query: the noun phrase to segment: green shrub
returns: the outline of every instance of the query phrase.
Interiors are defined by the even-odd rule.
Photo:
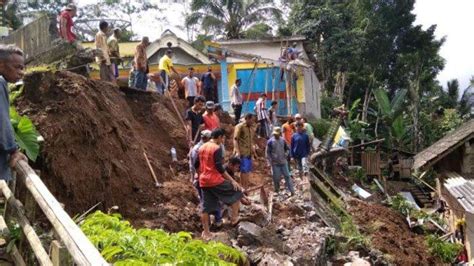
[[[322,119],[316,119],[315,121],[311,121],[311,123],[314,129],[314,136],[322,141],[327,133],[331,125],[331,121],[324,119],[320,118]]]
[[[170,234],[160,229],[155,230],[147,229],[136,229],[132,227],[128,221],[123,220],[119,214],[110,215],[97,211],[87,217],[81,225],[81,228],[91,241],[99,250],[104,258],[110,263],[117,265],[160,265],[164,264],[175,265],[233,265],[244,261],[244,256],[237,250],[224,244],[212,241],[205,243],[202,241],[192,239],[192,234],[188,232],[182,232]]]
[[[429,235],[426,237],[426,241],[431,254],[438,257],[445,263],[453,263],[455,259],[463,247],[463,245],[458,243],[452,243],[445,241],[441,240],[437,235]]]

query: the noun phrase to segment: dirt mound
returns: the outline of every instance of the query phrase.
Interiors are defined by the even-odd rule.
[[[120,213],[133,221],[138,222],[156,215],[156,226],[175,231],[196,228],[199,220],[196,210],[198,200],[193,188],[187,180],[175,177],[170,170],[171,161],[170,148],[175,147],[180,160],[186,158],[187,152],[185,133],[169,100],[158,95],[133,91],[122,92],[118,87],[108,83],[90,80],[69,72],[47,72],[33,74],[26,77],[24,95],[16,102],[20,107],[34,122],[45,141],[36,167],[40,169],[42,178],[55,196],[64,203],[68,212],[73,215],[84,211],[101,201],[100,208],[105,210],[117,204]],[[144,157],[145,150],[160,182],[164,184],[164,188],[156,188]],[[168,211],[173,212],[181,211],[181,217],[177,220],[168,215]],[[179,108],[185,109],[183,103],[178,101]],[[178,222],[183,218],[188,222]]]
[[[437,259],[431,256],[425,243],[424,236],[416,234],[410,230],[403,216],[395,211],[381,205],[371,204],[357,200],[351,200],[349,203],[349,211],[353,217],[354,221],[360,228],[362,232],[370,236],[371,246],[388,255],[386,258],[396,265],[413,265],[417,264],[426,265],[434,265],[440,262]]]

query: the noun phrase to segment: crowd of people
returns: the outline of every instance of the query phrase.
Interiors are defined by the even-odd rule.
[[[278,114],[278,101],[271,101],[269,107],[266,93],[261,94],[255,104],[253,111],[242,115],[244,101],[241,91],[242,80],[236,79],[231,89],[231,106],[234,114],[233,151],[226,156],[225,140],[226,134],[222,127],[219,115],[223,108],[217,103],[214,87],[217,80],[210,66],[200,78],[196,77],[194,69],[190,67],[180,82],[184,89],[188,107],[185,113],[186,133],[190,149],[189,154],[190,180],[197,190],[200,199],[201,217],[203,228],[202,238],[206,239],[210,238],[210,216],[214,217],[213,224],[219,227],[223,222],[223,205],[230,206],[229,216],[231,225],[236,225],[239,221],[239,212],[240,204],[250,204],[245,191],[250,188],[250,178],[253,172],[254,162],[257,158],[257,138],[267,140],[265,153],[266,165],[271,173],[274,187],[274,193],[285,193],[280,190],[281,179],[284,178],[288,196],[293,196],[295,192],[293,179],[297,173],[303,180],[308,173],[308,157],[311,150],[314,136],[312,126],[299,114],[289,118],[281,126]],[[158,73],[150,73],[146,51],[151,42],[144,36],[141,42],[137,45],[129,78],[129,87],[146,91],[149,82],[153,82],[159,94],[164,94],[170,87],[170,78],[173,74],[180,75],[173,65],[173,50],[169,47],[159,61]],[[101,20],[95,42],[96,48],[102,52],[97,57],[101,80],[114,82],[118,75],[117,65],[121,62],[118,40],[120,39],[120,29],[114,29],[112,36],[106,38],[110,30],[107,22]],[[68,41],[72,40],[70,29],[72,22],[71,18],[75,15],[75,7],[70,5],[65,10],[60,21],[61,35]],[[290,61],[299,55],[295,43],[284,56]],[[293,171],[289,168],[293,163],[295,167]]]

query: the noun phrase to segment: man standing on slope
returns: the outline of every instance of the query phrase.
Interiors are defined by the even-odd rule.
[[[115,28],[113,31],[113,35],[109,37],[108,41],[107,42],[109,49],[110,61],[111,59],[113,74],[115,79],[119,78],[119,73],[118,66],[121,62],[119,43],[120,35],[121,33],[119,28]]]
[[[214,96],[214,83],[216,79],[215,75],[212,73],[212,69],[209,65],[208,70],[205,74],[202,75],[201,79],[203,91],[203,95],[206,99],[208,101],[216,101],[215,97]]]
[[[241,81],[241,79],[237,79],[231,89],[231,105],[234,111],[235,121],[235,125],[239,124],[242,110],[243,99],[242,95],[240,91]]]
[[[263,138],[267,138],[268,140],[269,134],[269,130],[270,132],[269,125],[270,123],[266,106],[266,101],[267,97],[265,93],[262,93],[256,103],[255,107],[255,111],[257,116],[258,126],[258,135]]]
[[[147,78],[148,70],[148,61],[146,51],[147,48],[150,44],[148,37],[143,37],[141,43],[137,45],[134,57],[134,63],[133,61],[134,66],[133,75],[132,73],[133,78],[132,87],[138,89],[142,90],[146,90],[148,81],[148,76]]]
[[[291,157],[296,160],[296,161],[300,176],[303,180],[303,174],[305,177],[309,173],[308,158],[310,151],[311,147],[309,137],[306,133],[304,128],[304,124],[301,120],[296,123],[296,131],[293,135],[291,139]]]
[[[109,54],[109,49],[107,43],[108,22],[102,20],[99,24],[100,31],[96,34],[95,39],[95,44],[97,49],[101,51],[101,55],[97,56],[96,60],[99,65],[100,69],[100,79],[104,81],[115,82],[115,78],[114,77]]]
[[[272,170],[272,174],[275,192],[278,193],[280,189],[280,184],[281,176],[284,175],[285,183],[289,192],[294,196],[294,190],[292,181],[290,176],[287,159],[287,153],[289,150],[289,148],[285,141],[281,136],[281,130],[279,127],[275,127],[273,131],[273,137],[268,140],[266,148],[266,156]]]
[[[235,127],[233,144],[234,142],[234,155],[239,158],[240,158],[241,162],[240,173],[241,171],[241,185],[247,190],[249,183],[248,185],[250,175],[252,171],[252,157],[256,157],[255,145],[254,126],[254,115],[250,113],[247,113],[244,118],[244,122],[240,123]]]
[[[225,132],[221,129],[217,129],[212,132],[211,140],[202,146],[199,150],[199,158],[196,164],[196,169],[200,170],[199,181],[203,194],[203,205],[201,219],[203,226],[202,239],[207,240],[212,237],[209,228],[209,214],[220,208],[219,202],[231,206],[232,214],[231,225],[236,225],[239,221],[239,215],[240,201],[243,197],[243,188],[225,171],[223,161],[221,147],[225,140]]]
[[[168,88],[169,90],[171,70],[172,71],[176,74],[179,75],[175,68],[174,68],[172,60],[173,54],[173,50],[169,49],[168,49],[165,54],[159,61],[159,70],[161,78],[161,92],[163,95]]]
[[[181,82],[185,89],[185,96],[188,101],[189,108],[190,107],[192,107],[194,103],[194,99],[199,95],[200,95],[200,83],[198,78],[194,76],[194,68],[190,67],[188,69],[188,74],[187,76],[183,78]]]
[[[22,79],[24,72],[24,59],[22,50],[12,45],[0,45],[0,179],[8,181],[11,179],[11,174],[10,167],[14,167],[18,161],[23,160],[27,161],[26,156],[20,152],[18,146],[15,141],[14,131],[10,121],[9,108],[8,82],[15,83]]]
[[[72,31],[72,29],[74,25],[72,18],[76,16],[77,12],[77,7],[73,4],[68,4],[64,11],[61,12],[59,16],[59,34],[61,38],[69,42],[69,43],[73,43],[75,42],[77,37],[76,36]]]
[[[215,103],[212,101],[207,101],[206,104],[206,111],[203,115],[204,127],[204,129],[210,130],[212,131],[218,128],[220,128],[220,120],[218,116],[216,115],[215,110]]]

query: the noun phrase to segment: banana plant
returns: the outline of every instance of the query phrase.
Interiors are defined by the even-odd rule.
[[[400,145],[407,132],[404,122],[403,118],[404,104],[407,93],[407,89],[402,89],[397,92],[391,102],[387,93],[383,88],[379,88],[374,91],[374,95],[377,102],[379,111],[378,114],[385,125],[388,129],[390,141],[395,140],[396,145]]]
[[[22,151],[24,151],[29,159],[35,162],[39,153],[39,146],[38,137],[39,135],[34,125],[30,119],[26,116],[20,116],[14,107],[10,106],[9,110],[10,114],[10,120],[13,127],[16,141]]]

